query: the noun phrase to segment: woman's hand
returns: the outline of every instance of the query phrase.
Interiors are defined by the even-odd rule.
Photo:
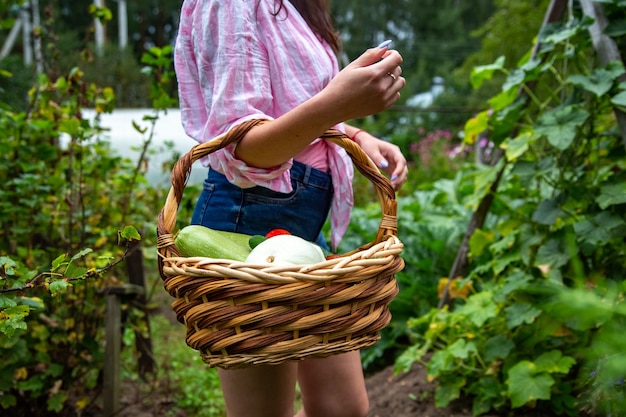
[[[406,81],[401,75],[403,70],[400,66],[402,62],[402,57],[397,51],[384,48],[371,48],[366,51],[342,70],[320,94],[323,95],[339,121],[355,119],[378,113],[388,108],[400,98],[400,90],[406,85]]]
[[[390,177],[391,182],[395,190],[399,190],[408,177],[408,168],[406,159],[397,145],[388,142],[377,138],[367,132],[360,130],[354,139],[368,156],[372,159],[377,166]]]

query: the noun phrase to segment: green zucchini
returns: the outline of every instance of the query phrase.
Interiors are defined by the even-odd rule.
[[[219,231],[200,225],[190,225],[182,228],[176,236],[174,242],[182,257],[206,257],[220,259],[227,259],[244,262],[251,250],[249,246],[250,235],[232,232]]]

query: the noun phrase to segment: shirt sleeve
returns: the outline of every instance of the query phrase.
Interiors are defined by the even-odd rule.
[[[250,1],[204,1],[200,0],[182,14],[181,28],[177,40],[175,62],[178,78],[183,124],[188,134],[201,143],[209,140],[250,119],[259,118],[272,120],[273,97],[268,52],[263,41],[261,24],[255,13],[263,13]],[[271,169],[252,168],[234,156],[235,144],[209,155],[203,162],[226,175],[229,181],[243,188],[262,185],[280,192],[291,192],[291,185],[288,171],[292,164],[291,160]]]

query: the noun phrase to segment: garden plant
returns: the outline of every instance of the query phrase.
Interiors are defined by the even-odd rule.
[[[622,60],[608,60],[594,47],[591,26],[595,22],[578,8],[571,8],[563,21],[546,26],[540,34],[536,54],[530,54],[512,69],[506,69],[504,57],[489,65],[476,67],[471,78],[476,88],[499,72],[506,76],[500,93],[489,100],[489,107],[466,122],[464,141],[470,145],[486,138],[498,152],[492,162],[459,173],[474,185],[471,194],[459,194],[463,206],[478,210],[485,197],[494,199],[483,224],[471,233],[467,252],[468,264],[464,273],[449,278],[456,296],[447,303],[409,320],[412,344],[396,361],[397,371],[407,371],[416,360],[426,364],[429,377],[437,382],[436,403],[441,407],[460,397],[473,398],[474,415],[528,407],[574,416],[584,411],[601,415],[621,415],[625,410],[623,377],[626,373],[626,359],[621,332],[625,323],[624,282],[626,221],[626,140],[623,113],[626,108],[626,74]],[[624,1],[603,1],[609,23],[604,34],[624,51]]]

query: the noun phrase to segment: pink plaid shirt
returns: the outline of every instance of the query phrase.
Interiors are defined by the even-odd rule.
[[[175,50],[175,65],[179,86],[179,96],[183,127],[189,136],[200,142],[205,142],[227,131],[235,125],[254,118],[275,119],[321,91],[338,72],[337,59],[330,46],[312,31],[292,4],[285,0],[283,9],[276,17],[274,0],[261,0],[259,6],[252,0],[184,0],[182,7],[181,20]],[[323,166],[330,168],[335,193],[331,207],[331,241],[333,247],[337,247],[349,223],[353,199],[352,189],[353,169],[352,161],[343,149],[332,143],[317,139],[297,158],[300,162],[321,161]],[[278,192],[292,192],[289,171],[293,160],[271,169],[262,169],[249,166],[234,156],[234,144],[226,148],[208,155],[202,163],[224,174],[229,181],[243,188],[261,185]],[[344,129],[341,124],[335,128]]]

